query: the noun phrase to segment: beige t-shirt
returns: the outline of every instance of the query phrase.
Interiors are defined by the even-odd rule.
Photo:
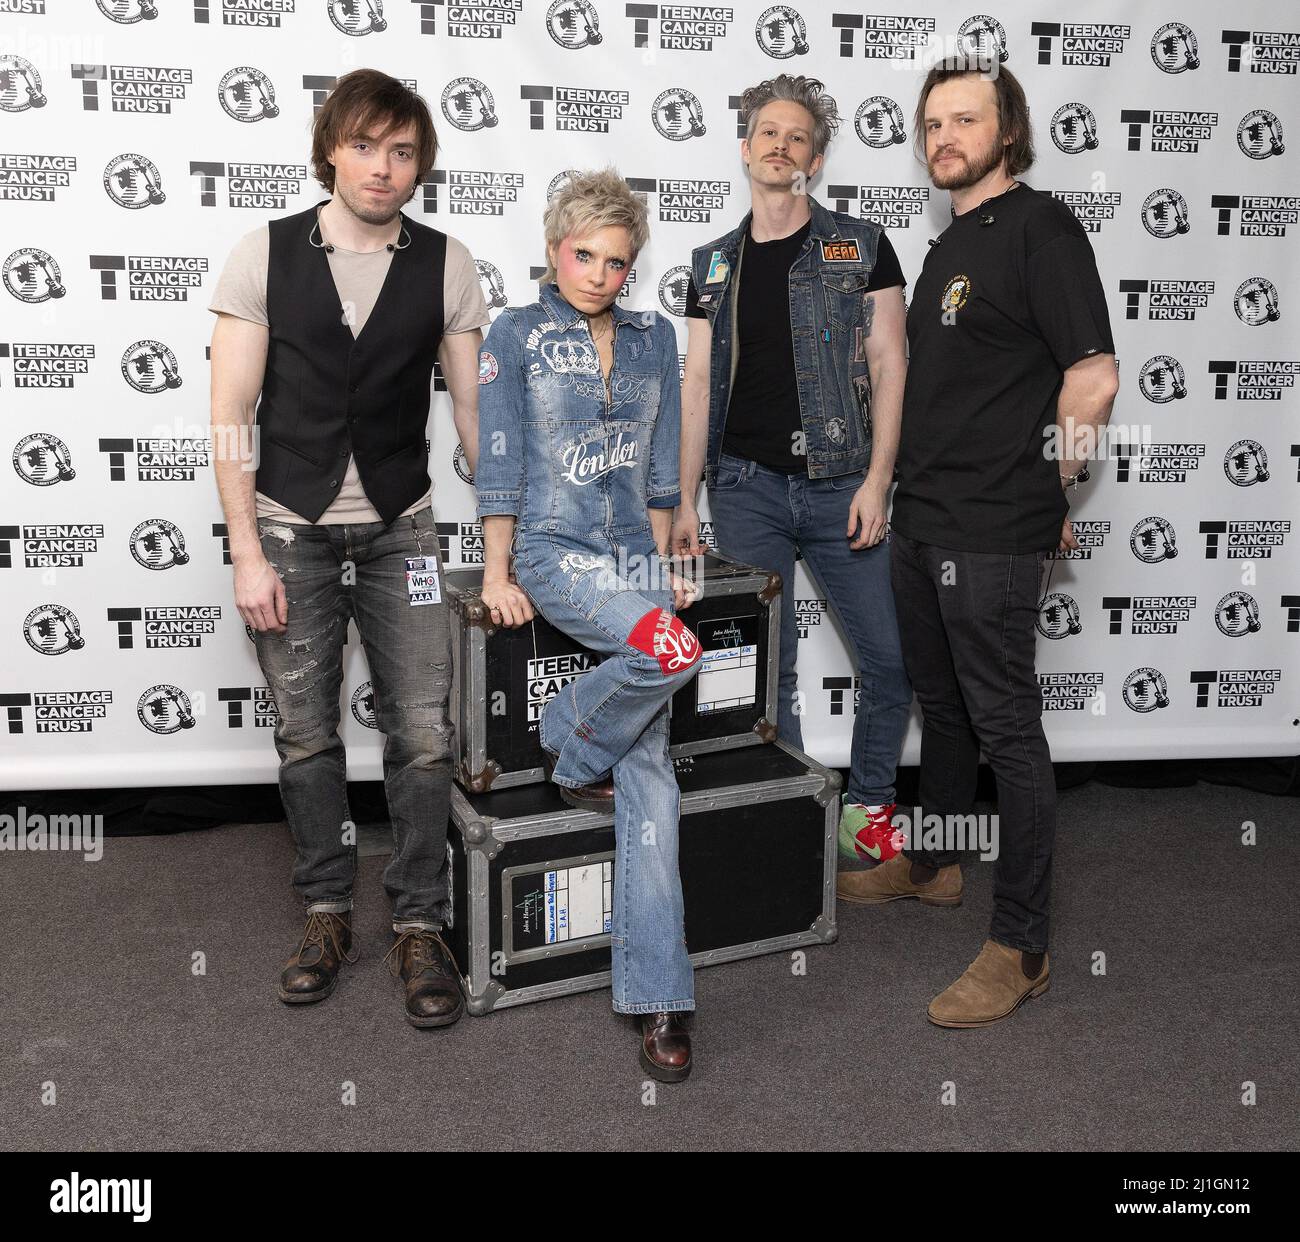
[[[245,235],[232,250],[213,293],[209,309],[267,326],[267,275],[270,239],[269,228],[265,225]],[[336,247],[325,255],[342,305],[354,308],[350,325],[354,338],[362,331],[382,288],[393,254],[385,248],[365,254]],[[444,336],[486,327],[490,321],[473,258],[463,244],[448,235],[444,276]],[[375,523],[383,520],[365,495],[354,457],[350,456],[340,490],[317,524]],[[308,521],[260,492],[256,494],[256,516],[294,524]],[[401,515],[406,516],[431,506],[431,488]]]

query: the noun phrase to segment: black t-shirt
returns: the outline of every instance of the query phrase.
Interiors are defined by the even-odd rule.
[[[723,451],[787,473],[806,472],[807,455],[795,452],[801,441],[802,426],[796,381],[789,307],[789,271],[810,232],[811,220],[789,237],[763,242],[754,241],[751,231],[746,235],[738,303],[739,357],[725,424]],[[884,233],[878,241],[876,260],[867,288],[871,291],[905,284],[896,255]],[[688,318],[705,318],[693,281],[688,286],[685,313]]]
[[[1053,427],[1063,371],[1088,355],[1115,352],[1104,295],[1088,236],[1066,205],[1023,184],[955,218],[929,251],[915,285],[907,319],[910,354],[891,525],[903,535],[922,542],[967,551],[1017,553],[1055,549],[1068,508],[1059,480],[1059,460],[1048,454],[1043,429]]]

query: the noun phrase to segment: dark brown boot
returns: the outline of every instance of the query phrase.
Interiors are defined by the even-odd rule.
[[[641,1016],[640,1026],[642,1037],[640,1060],[642,1067],[655,1079],[665,1082],[680,1082],[689,1076],[692,1064],[690,1035],[685,1028],[682,1014],[674,1012],[659,1012]]]
[[[557,784],[556,787],[563,801],[574,808],[612,815],[614,803],[614,791],[612,771],[597,782],[575,787],[571,787]],[[543,766],[548,780],[552,779],[558,756],[542,746]]]
[[[411,1024],[420,1028],[438,1027],[455,1023],[462,1015],[464,1006],[457,969],[452,955],[438,933],[427,929],[414,928],[394,933],[394,943],[385,959],[393,958],[389,972],[405,982],[405,1014]]]
[[[335,913],[312,912],[308,914],[304,935],[298,949],[282,970],[278,992],[279,998],[286,1003],[311,1003],[326,999],[334,989],[342,962],[355,962],[356,955],[348,956],[352,946],[351,912]]]

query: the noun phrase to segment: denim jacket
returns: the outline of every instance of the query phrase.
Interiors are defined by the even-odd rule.
[[[872,222],[828,210],[810,197],[811,221],[809,236],[789,270],[789,298],[797,384],[809,476],[816,479],[866,470],[871,454],[871,388],[866,356],[858,331],[864,327],[864,296],[876,258],[880,227]],[[706,482],[713,484],[724,435],[724,427],[738,354],[736,295],[743,268],[740,252],[752,211],[733,232],[692,251],[692,275],[700,306],[712,325]]]
[[[648,528],[647,508],[673,508],[679,501],[680,374],[676,331],[658,312],[633,312],[611,305],[614,357],[607,397],[597,350],[583,314],[571,307],[553,283],[541,288],[539,301],[527,306],[507,308],[492,324],[480,351],[479,452],[475,477],[479,516],[515,515],[520,531],[547,530],[589,543],[598,533],[607,538],[631,534]]]

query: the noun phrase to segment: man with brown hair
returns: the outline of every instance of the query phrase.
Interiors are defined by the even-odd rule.
[[[440,934],[449,906],[446,851],[451,772],[448,706],[451,655],[425,443],[433,366],[440,361],[461,442],[472,470],[476,462],[478,349],[489,315],[466,247],[400,212],[435,164],[436,134],[426,102],[395,79],[368,68],[344,75],[314,120],[313,172],[332,198],[253,231],[235,245],[209,306],[218,316],[211,347],[214,468],[229,533],[237,608],[254,633],[259,661],[276,706],[280,790],[298,853],[292,877],[308,913],[305,933],[280,977],[279,996],[286,1003],[318,1002],[332,993],[343,961],[354,961],[351,913],[357,842],[347,802],[345,749],[337,733],[343,652],[349,619],[355,622],[369,664],[376,722],[385,735],[384,780],[395,845],[383,879],[393,904],[394,968],[405,983],[405,1014],[418,1027],[448,1025],[464,1012],[455,966]],[[231,447],[256,420],[255,473]]]
[[[979,1027],[997,1021],[1048,988],[1048,903],[1055,820],[1055,786],[1035,670],[1035,628],[1041,568],[1049,551],[1075,547],[1066,495],[1083,474],[1082,449],[1107,420],[1117,387],[1113,346],[1104,296],[1087,235],[1065,205],[1015,179],[1034,162],[1029,112],[1021,86],[1003,67],[993,78],[974,62],[955,60],[936,65],[925,79],[917,110],[917,139],[935,186],[951,193],[953,221],[929,250],[907,316],[910,362],[905,390],[891,537],[892,578],[906,665],[924,715],[919,796],[910,849],[871,872],[839,876],[839,899],[872,905],[909,897],[934,906],[957,905],[963,890],[955,837],[973,808],[981,748],[997,778],[999,827],[992,926],[982,950],[965,974],[929,1005],[929,1020],[944,1027]],[[919,849],[920,820],[938,815],[953,830],[938,851]]]

